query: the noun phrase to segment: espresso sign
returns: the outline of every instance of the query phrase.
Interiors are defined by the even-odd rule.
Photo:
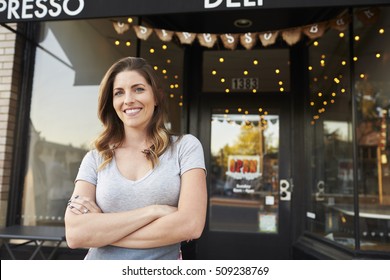
[[[11,21],[24,20],[49,18],[68,17],[73,17],[79,15],[83,11],[85,4],[84,0],[64,0],[60,1],[50,0],[0,0],[0,14],[8,20]]]

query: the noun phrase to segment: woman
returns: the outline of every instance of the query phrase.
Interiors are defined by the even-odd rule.
[[[90,247],[86,259],[180,259],[180,241],[200,238],[205,222],[207,198],[204,157],[202,147],[198,139],[191,135],[186,135],[179,137],[171,135],[165,127],[165,96],[159,85],[153,69],[143,58],[126,57],[111,66],[103,78],[99,92],[98,115],[104,127],[103,131],[95,142],[95,149],[87,153],[80,166],[72,197],[69,201],[65,215],[66,237],[69,248]]]

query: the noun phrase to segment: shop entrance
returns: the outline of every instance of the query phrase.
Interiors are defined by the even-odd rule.
[[[290,176],[290,104],[289,95],[277,93],[260,95],[233,94],[225,95],[204,95],[201,102],[201,131],[200,138],[204,146],[208,173],[208,210],[207,223],[203,236],[198,242],[198,258],[203,259],[289,259],[290,243],[290,206],[292,183]]]

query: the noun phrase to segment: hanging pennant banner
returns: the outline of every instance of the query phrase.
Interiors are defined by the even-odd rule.
[[[134,29],[138,38],[143,40],[147,40],[151,34],[152,34],[153,30],[152,28],[148,28],[144,26],[133,26]]]
[[[257,41],[257,33],[245,33],[240,36],[240,42],[242,46],[248,50],[252,49],[256,43]]]
[[[115,30],[118,34],[122,34],[129,30],[130,27],[129,24],[121,22],[113,22],[113,25]]]
[[[296,28],[295,28],[282,31],[282,37],[285,42],[289,45],[291,46],[297,43],[301,38],[301,32],[302,28],[300,27]]]
[[[195,33],[183,32],[177,32],[174,34],[176,34],[182,44],[192,44],[192,43],[196,37],[196,35]]]
[[[198,34],[197,37],[200,44],[200,45],[205,47],[212,48],[217,40],[217,35],[208,33],[201,33],[203,34]]]
[[[174,33],[173,31],[169,31],[164,29],[155,29],[155,33],[156,33],[159,39],[165,42],[170,42],[172,40]]]
[[[380,14],[380,12],[379,8],[367,8],[369,9],[364,9],[357,12],[357,17],[363,24],[367,24],[366,25],[375,23],[378,19]]]
[[[325,23],[319,23],[315,24],[303,27],[303,33],[308,37],[311,39],[315,39],[321,37],[325,33],[327,26],[327,24]]]
[[[224,34],[220,35],[221,40],[225,48],[232,50],[236,49],[239,39],[239,34],[234,34],[226,33],[228,34]]]
[[[345,15],[341,17],[339,17],[330,21],[329,24],[331,28],[340,31],[344,31],[348,28],[349,22],[350,24],[351,19],[349,15]]]
[[[259,34],[259,39],[264,47],[266,47],[275,43],[278,36],[279,35],[279,31],[276,31],[272,32],[264,32]]]
[[[155,29],[143,26],[133,26],[138,38],[143,40],[147,40],[154,30],[160,40],[166,42],[172,41],[174,34],[178,37],[181,44],[192,44],[197,37],[201,46],[210,48],[214,47],[219,37],[226,49],[235,50],[239,41],[243,47],[248,50],[252,49],[256,44],[258,39],[264,47],[274,44],[280,33],[285,42],[291,46],[295,44],[301,39],[303,34],[312,39],[321,38],[329,27],[339,31],[345,31],[353,18],[345,11],[336,18],[325,22],[315,23],[301,27],[297,27],[289,29],[257,33],[241,33],[233,34],[229,33],[223,34],[200,33],[180,32],[171,31],[163,29]],[[371,24],[377,21],[380,15],[380,9],[376,7],[358,10],[355,14],[360,21],[366,25]],[[122,34],[130,28],[129,23],[113,22],[114,29],[118,34]]]

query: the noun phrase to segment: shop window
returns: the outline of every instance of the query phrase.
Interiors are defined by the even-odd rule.
[[[122,57],[137,55],[137,43],[143,54],[150,46],[137,39],[135,32],[131,29],[119,35],[113,23],[128,20],[127,19],[103,19],[55,22],[46,22],[41,24],[40,39],[36,54],[31,105],[28,164],[25,180],[21,218],[22,225],[55,225],[62,224],[66,205],[74,187],[74,181],[80,162],[88,150],[92,148],[91,143],[101,130],[101,125],[97,117],[97,101],[99,84],[105,72],[113,62]],[[180,109],[182,69],[182,53],[174,48],[171,42],[165,51],[166,55],[146,56],[150,63],[168,71],[165,75],[161,74],[161,80],[180,85],[179,89],[166,86],[165,90],[169,97],[170,128],[180,133],[181,125]],[[148,43],[154,43],[152,38]]]
[[[210,51],[204,52],[203,59],[203,92],[226,93],[260,93],[269,92],[282,94],[290,91],[289,49],[262,49],[260,50],[253,50],[217,51]]]
[[[362,250],[371,250],[390,251],[390,134],[390,115],[390,84],[389,80],[390,70],[389,56],[390,52],[390,35],[383,32],[390,26],[390,8],[384,8],[371,9],[367,14],[370,18],[364,17],[361,10],[355,10],[353,45],[354,49],[355,69],[354,84],[357,103],[357,125],[356,129],[357,141],[358,165],[359,221],[360,246]]]
[[[387,78],[390,72],[388,56],[390,49],[390,38],[383,30],[390,24],[389,17],[390,9],[382,7],[373,9],[354,9],[351,18],[354,28],[350,37],[349,29],[339,30],[330,28],[324,36],[312,43],[309,49],[309,66],[310,88],[309,104],[310,118],[310,175],[308,179],[311,185],[309,205],[307,211],[307,228],[311,233],[351,249],[388,251],[390,243],[390,199],[389,134],[390,85]],[[359,196],[358,204],[355,199],[357,192]],[[353,53],[348,52],[353,44]],[[356,122],[351,121],[354,115]],[[359,219],[354,218],[359,214]]]

